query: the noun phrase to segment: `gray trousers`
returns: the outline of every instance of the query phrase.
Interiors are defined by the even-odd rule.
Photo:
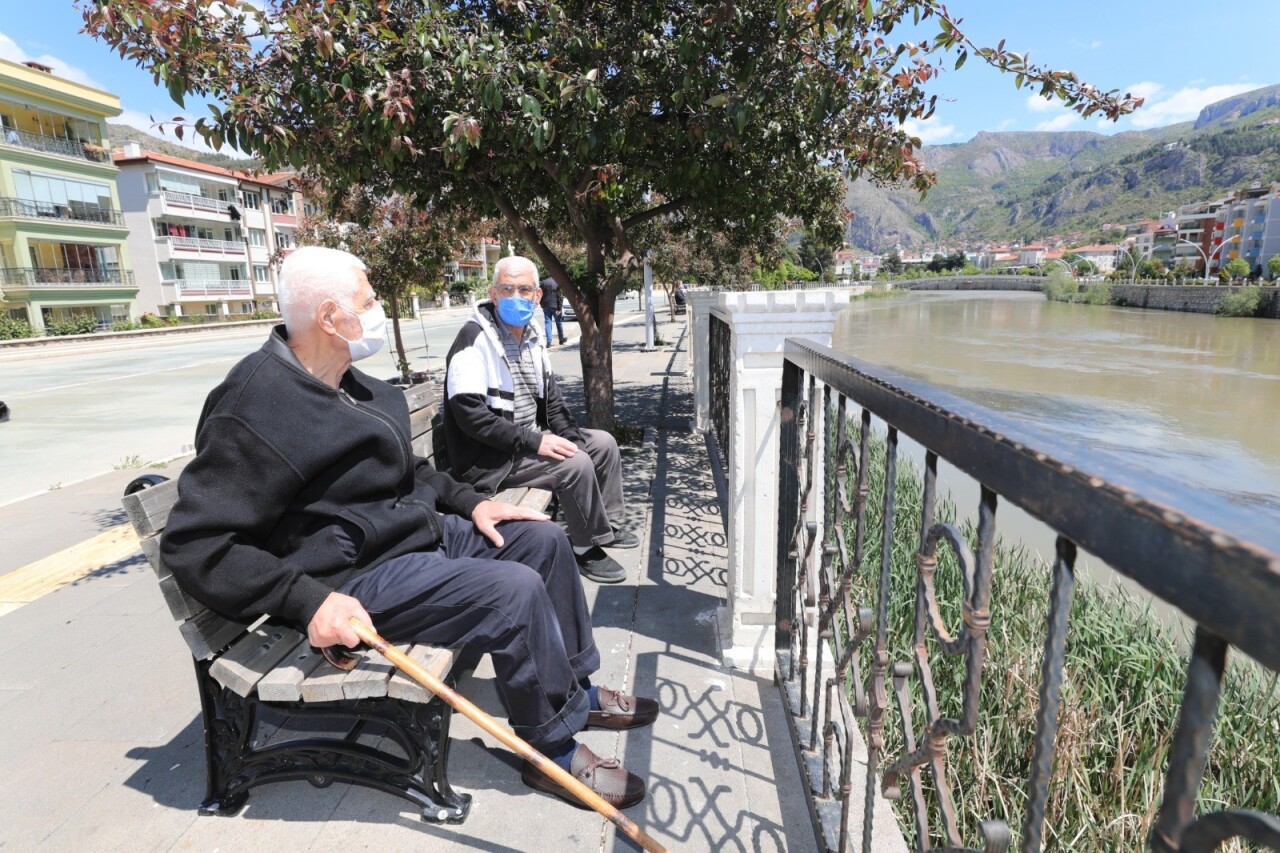
[[[585,440],[579,444],[580,452],[562,461],[535,454],[521,454],[516,457],[511,471],[501,488],[525,486],[551,489],[555,493],[566,519],[569,539],[576,548],[607,544],[614,539],[613,527],[621,525],[624,511],[620,453],[614,437],[605,430],[582,429]]]

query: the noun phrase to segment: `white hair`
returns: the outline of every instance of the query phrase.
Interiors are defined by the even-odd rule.
[[[495,264],[491,286],[496,288],[503,274],[514,277],[526,272],[530,273],[535,284],[539,282],[538,268],[534,262],[527,257],[511,255],[502,258]]]
[[[323,301],[332,298],[341,303],[350,303],[359,284],[355,273],[367,271],[367,267],[359,258],[343,250],[312,246],[305,246],[297,249],[286,258],[280,270],[278,300],[287,330],[291,333],[313,322],[316,310]]]

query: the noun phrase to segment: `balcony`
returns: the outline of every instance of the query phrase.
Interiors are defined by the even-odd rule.
[[[13,198],[0,198],[0,218],[40,218],[108,225],[119,227],[125,226],[120,210],[61,204]]]
[[[163,281],[164,285],[174,287],[178,299],[189,298],[217,298],[233,296],[252,296],[251,282],[246,279],[233,280],[206,280],[175,279]]]
[[[101,163],[110,163],[110,152],[108,148],[91,142],[61,138],[7,128],[0,139],[6,145],[77,159]]]
[[[12,287],[39,288],[52,286],[59,287],[75,287],[134,286],[134,276],[132,271],[122,270],[83,268],[76,269],[41,267],[30,268],[13,267],[0,269],[0,285]]]
[[[160,194],[165,203],[172,206],[221,215],[227,213],[230,203],[214,198],[199,196],[177,191],[162,190]]]
[[[174,237],[157,238],[158,242],[167,242],[171,250],[201,254],[208,254],[225,255],[230,254],[245,255],[245,247],[244,242],[190,237]]]

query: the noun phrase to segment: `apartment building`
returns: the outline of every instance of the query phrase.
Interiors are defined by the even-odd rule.
[[[1265,185],[1254,183],[1250,188],[1239,190],[1221,201],[1213,227],[1209,260],[1212,275],[1232,259],[1239,257],[1246,261],[1254,275],[1265,275],[1267,260],[1280,253],[1280,183]]]
[[[1172,263],[1161,257],[1168,265],[1192,268],[1198,275],[1205,272],[1205,262],[1209,263],[1211,271],[1216,268],[1217,257],[1212,238],[1223,202],[1219,200],[1183,205],[1178,209],[1173,226],[1176,232],[1176,242],[1173,249]]]
[[[270,262],[277,246],[272,206],[280,189],[265,180],[240,172],[145,150],[133,142],[116,152],[119,191],[137,283],[139,309],[163,316],[201,316],[222,321],[251,314],[258,309],[276,309],[276,273]]]
[[[106,119],[121,114],[118,96],[54,76],[49,67],[33,62],[21,64],[0,60],[0,311],[42,331],[47,323],[90,314],[103,326],[133,316],[136,287],[126,243],[127,232],[116,187],[117,170],[109,154]]]

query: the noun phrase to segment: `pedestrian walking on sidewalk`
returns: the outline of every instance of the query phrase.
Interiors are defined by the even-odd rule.
[[[472,318],[461,329],[447,357],[444,421],[449,463],[457,475],[485,493],[494,494],[506,487],[529,486],[553,489],[564,512],[569,535],[582,575],[600,583],[618,583],[625,579],[625,569],[602,549],[639,547],[639,539],[623,526],[624,511],[620,453],[615,438],[607,431],[579,428],[560,394],[533,312],[541,296],[535,264],[527,258],[509,255],[497,263],[488,301],[478,304]]]
[[[553,319],[558,332],[559,344],[563,346],[566,341],[563,323],[563,297],[560,293],[558,284],[551,277],[541,280],[541,289],[540,306],[544,316],[546,345],[550,347],[552,339],[552,325]]]

